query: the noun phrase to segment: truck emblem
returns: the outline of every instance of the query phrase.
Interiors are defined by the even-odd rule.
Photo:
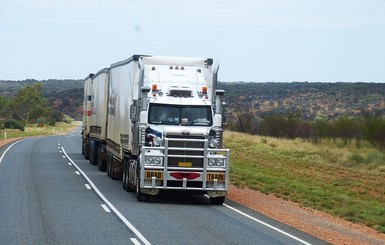
[[[185,136],[187,136],[191,133],[188,131],[182,131],[182,135]]]

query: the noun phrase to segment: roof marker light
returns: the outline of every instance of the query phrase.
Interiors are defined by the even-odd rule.
[[[208,88],[207,86],[202,86],[202,94],[207,94]]]

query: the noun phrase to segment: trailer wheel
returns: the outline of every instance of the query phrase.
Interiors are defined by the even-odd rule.
[[[101,148],[103,147],[99,146],[98,151],[98,156],[99,156],[97,161],[98,169],[98,170],[102,172],[106,172],[107,168],[106,167],[106,160],[103,160],[102,157],[102,152]]]
[[[217,205],[221,205],[223,204],[225,200],[225,196],[221,197],[210,197],[210,200],[211,204]]]
[[[111,173],[111,156],[109,153],[107,156],[107,161],[106,168],[107,176],[110,177]]]
[[[127,158],[125,158],[123,162],[123,178],[122,185],[124,190],[127,190],[128,186],[127,188]]]
[[[149,201],[149,195],[147,194],[142,193],[140,190],[140,181],[138,177],[137,181],[136,190],[136,197],[139,202],[145,202]]]
[[[86,140],[84,144],[84,158],[87,160],[89,160],[89,144],[87,140]]]

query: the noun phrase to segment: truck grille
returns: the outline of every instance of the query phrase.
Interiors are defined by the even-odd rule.
[[[171,135],[167,135],[168,143],[168,148],[172,148],[168,150],[168,167],[180,167],[180,162],[191,163],[191,167],[198,168],[202,168],[204,159],[203,160],[205,144],[206,140],[203,136],[189,136]],[[201,158],[197,158],[194,156],[202,156]],[[175,156],[178,155],[178,157]]]

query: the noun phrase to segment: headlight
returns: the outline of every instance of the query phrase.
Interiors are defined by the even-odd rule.
[[[209,146],[212,148],[216,148],[217,147],[219,143],[217,139],[215,138],[210,138],[209,141]]]
[[[211,167],[225,167],[225,160],[221,158],[210,158],[208,161],[208,166]]]
[[[153,140],[155,146],[162,146],[162,138],[160,137],[155,137]]]
[[[145,164],[148,165],[154,165],[158,166],[162,165],[162,161],[161,157],[153,156],[146,156],[145,159]]]

